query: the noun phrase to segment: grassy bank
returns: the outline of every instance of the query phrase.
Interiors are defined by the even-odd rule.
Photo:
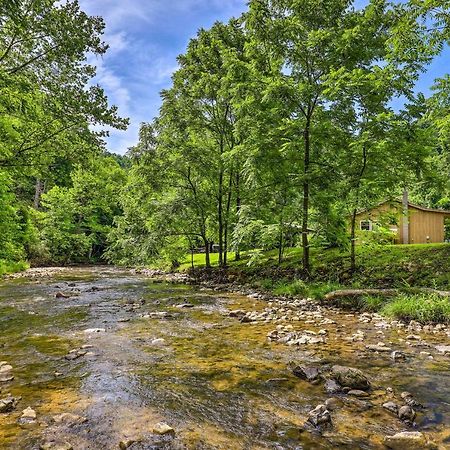
[[[1,276],[12,273],[20,272],[25,270],[29,268],[29,264],[28,263],[23,261],[15,262],[8,261],[4,260],[0,260],[0,276]]]
[[[357,270],[351,274],[349,255],[337,249],[312,249],[311,256],[313,271],[307,280],[301,268],[302,249],[287,249],[282,263],[278,264],[276,251],[262,252],[255,263],[250,253],[244,254],[240,261],[234,261],[234,255],[230,255],[229,267],[225,270],[218,270],[218,254],[211,255],[212,271],[204,271],[204,254],[194,255],[194,270],[190,269],[191,265],[191,256],[187,257],[179,270],[190,270],[195,276],[249,284],[256,288],[278,295],[299,296],[321,299],[329,292],[340,289],[357,288],[397,288],[401,292],[397,297],[391,298],[357,297],[339,300],[341,306],[370,311],[376,311],[391,317],[407,320],[417,320],[424,323],[433,322],[450,322],[450,299],[427,293],[415,293],[414,289],[423,287],[450,291],[450,244],[426,244],[422,245],[390,245],[373,248],[361,247],[357,249]]]

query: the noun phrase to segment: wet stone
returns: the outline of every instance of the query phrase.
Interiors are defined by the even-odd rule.
[[[308,417],[308,422],[317,427],[322,425],[326,425],[331,423],[331,416],[329,411],[325,405],[324,404],[320,404],[315,408],[311,411],[309,412]]]
[[[160,435],[164,435],[171,434],[171,435],[175,434],[175,430],[167,424],[163,422],[159,422],[161,423],[157,423],[153,428],[153,433]]]
[[[67,442],[54,441],[50,442],[47,442],[43,444],[40,445],[39,449],[42,450],[74,450],[74,447],[69,443]]]
[[[18,422],[24,424],[29,423],[33,423],[36,421],[37,415],[35,411],[31,407],[27,407],[26,409],[22,411],[22,414]]]
[[[20,398],[17,398],[10,396],[7,397],[2,399],[0,399],[0,413],[7,413],[12,411],[16,406]]]
[[[398,413],[398,405],[395,403],[391,401],[389,402],[387,402],[382,405],[385,409],[397,415]]]
[[[330,376],[337,382],[341,385],[352,389],[367,390],[370,388],[370,383],[366,376],[358,369],[354,368],[336,365],[331,368],[331,372]]]
[[[53,416],[53,419],[56,424],[63,424],[68,426],[72,426],[82,424],[87,422],[87,418],[75,414],[69,413],[64,413],[57,415]]]
[[[333,394],[341,392],[342,388],[341,387],[335,380],[329,379],[327,380],[326,381],[324,387],[325,391],[330,394]]]
[[[119,449],[121,450],[125,450],[132,446],[136,441],[134,440],[122,440],[124,441],[120,441],[119,445]]]
[[[370,395],[366,392],[361,390],[350,390],[347,394],[351,396],[360,397],[367,397]]]
[[[384,444],[389,448],[395,450],[421,450],[434,447],[428,442],[424,434],[420,432],[415,431],[413,432],[404,432],[398,433],[392,436],[386,436],[384,440]]]
[[[293,374],[299,378],[310,382],[318,379],[320,375],[320,369],[317,367],[311,366],[297,365],[294,363],[295,364],[291,364],[291,366]]]
[[[403,405],[398,411],[398,416],[400,420],[407,422],[413,422],[415,418],[416,414],[414,410],[411,406],[407,405]]]

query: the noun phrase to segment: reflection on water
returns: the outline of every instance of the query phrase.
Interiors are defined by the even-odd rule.
[[[227,316],[228,309],[261,310],[266,303],[233,294],[222,294],[188,286],[154,282],[147,278],[110,268],[67,269],[51,278],[34,280],[16,279],[0,283],[0,360],[12,365],[14,380],[0,384],[0,399],[9,394],[22,398],[14,411],[0,415],[0,447],[7,449],[33,449],[45,442],[66,442],[76,449],[118,449],[120,441],[134,449],[289,449],[382,448],[383,437],[409,428],[380,406],[387,401],[386,387],[392,387],[394,392],[409,391],[427,408],[418,414],[417,425],[444,448],[450,437],[450,386],[448,357],[423,358],[419,350],[405,362],[393,362],[388,355],[367,353],[362,345],[343,339],[361,329],[367,334],[366,343],[378,343],[380,331],[338,311],[328,314],[337,323],[328,326],[329,338],[326,345],[291,347],[267,341],[267,333],[275,328],[273,323],[245,324]],[[369,400],[342,396],[337,409],[332,412],[333,426],[321,432],[302,428],[308,412],[328,398],[321,384],[313,385],[293,376],[286,365],[292,359],[305,362],[336,363],[361,368],[372,380],[373,390]],[[384,330],[384,341],[395,343],[395,349],[411,352],[400,330]],[[37,421],[19,425],[18,420],[27,406],[37,411]],[[174,427],[175,435],[156,435],[152,430],[159,421]],[[55,423],[54,417],[62,412],[88,419],[79,423],[73,419]],[[295,329],[314,329],[314,325],[296,322]]]

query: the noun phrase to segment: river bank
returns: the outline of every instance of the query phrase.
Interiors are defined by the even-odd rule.
[[[28,272],[27,278],[14,278],[0,282],[0,346],[2,365],[1,398],[8,412],[0,413],[0,440],[6,449],[115,449],[119,448],[144,449],[284,449],[387,448],[446,448],[450,441],[449,329],[445,327],[425,328],[418,324],[396,324],[374,314],[356,314],[308,300],[275,298],[236,285],[233,293],[228,285],[188,285],[187,280],[161,279],[162,274],[139,273],[107,267],[44,270],[39,278],[36,270]]]

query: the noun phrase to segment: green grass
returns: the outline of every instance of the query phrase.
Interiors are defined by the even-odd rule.
[[[4,260],[0,260],[0,276],[7,274],[12,273],[20,272],[28,269],[29,268],[29,264],[28,263],[23,261],[15,262],[8,261]]]
[[[441,296],[434,294],[401,294],[383,306],[381,310],[382,315],[406,321],[414,320],[424,324],[429,323],[450,323],[450,298]]]
[[[355,273],[350,273],[350,258],[348,253],[337,249],[327,249],[311,248],[311,256],[312,274],[308,282],[326,283],[336,284],[349,287],[394,287],[398,288],[417,287],[429,287],[450,290],[450,244],[418,244],[414,245],[388,245],[376,247],[357,247],[357,269]],[[229,272],[239,274],[240,279],[254,280],[269,279],[276,281],[284,279],[291,282],[302,278],[302,250],[298,248],[286,249],[282,263],[278,264],[276,250],[262,252],[261,256],[255,264],[249,265],[250,257],[249,253],[243,253],[240,261],[235,262],[233,253],[229,255]],[[195,268],[205,267],[205,254],[195,254],[194,263]],[[191,267],[189,254],[182,262],[180,270],[187,270]],[[211,254],[211,261],[213,268],[218,266],[218,253]],[[301,289],[300,284],[295,287],[287,288],[286,294],[292,289]]]

